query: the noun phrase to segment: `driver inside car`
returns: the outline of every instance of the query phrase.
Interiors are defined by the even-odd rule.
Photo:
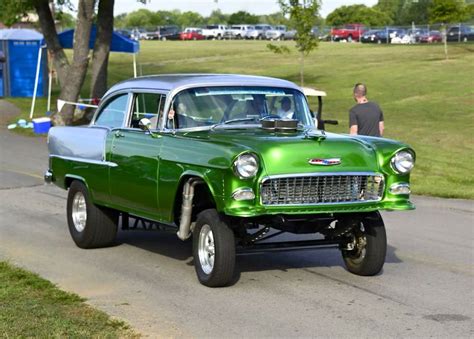
[[[280,103],[281,103],[281,108],[279,108],[277,114],[283,119],[293,119],[294,113],[291,106],[291,100],[287,97],[283,97]]]

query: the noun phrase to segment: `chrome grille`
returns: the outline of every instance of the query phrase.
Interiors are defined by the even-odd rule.
[[[382,198],[384,187],[383,175],[372,173],[359,173],[343,174],[337,173],[335,174],[319,174],[304,176],[284,176],[272,177],[264,179],[260,187],[261,201],[263,205],[311,205],[378,201]]]

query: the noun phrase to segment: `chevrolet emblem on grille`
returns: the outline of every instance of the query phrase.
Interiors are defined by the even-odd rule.
[[[313,165],[328,166],[337,165],[341,164],[341,159],[339,158],[321,159],[316,158],[312,159],[309,159],[309,164]]]

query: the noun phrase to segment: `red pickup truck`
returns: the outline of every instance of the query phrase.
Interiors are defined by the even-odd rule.
[[[359,41],[359,40],[362,35],[367,29],[363,24],[349,24],[345,25],[341,28],[335,28],[331,30],[331,36],[333,41],[348,40],[346,41],[351,42],[354,40]]]

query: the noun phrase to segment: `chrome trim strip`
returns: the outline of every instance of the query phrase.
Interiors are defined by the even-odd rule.
[[[51,154],[49,157],[52,158],[60,158],[58,159],[73,161],[87,163],[91,164],[100,165],[111,167],[118,167],[117,163],[106,161],[102,161],[90,159],[81,158],[77,157],[63,156]]]
[[[288,178],[302,177],[315,176],[337,176],[335,175],[344,176],[351,175],[374,176],[378,176],[382,177],[383,180],[384,178],[383,174],[376,172],[321,172],[319,173],[306,173],[288,174],[274,175],[266,176],[261,180],[261,184],[262,184],[267,180],[271,179]]]

